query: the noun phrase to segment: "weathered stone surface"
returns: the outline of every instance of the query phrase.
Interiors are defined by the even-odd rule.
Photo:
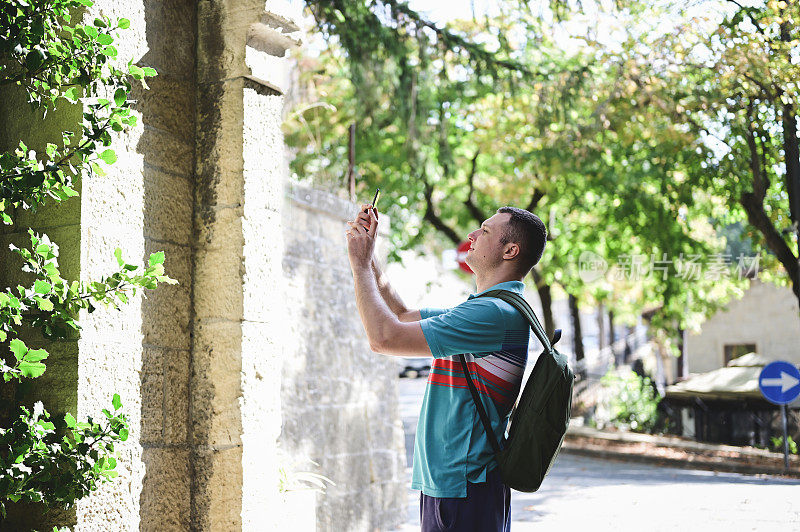
[[[181,140],[193,143],[194,129],[194,122],[193,117],[195,101],[195,88],[190,77],[183,77],[177,78],[161,73],[156,77],[148,78],[149,91],[135,83],[131,92],[131,99],[136,101],[135,108],[141,115],[141,120],[144,125],[172,134]]]
[[[285,321],[293,339],[286,347],[282,401],[283,430],[280,439],[282,447],[297,457],[305,456],[318,463],[319,468],[307,463],[306,469],[328,476],[337,484],[318,497],[318,530],[358,530],[391,529],[402,521],[405,494],[402,428],[398,422],[397,391],[394,379],[397,365],[369,350],[357,312],[344,239],[345,221],[353,217],[356,207],[329,195],[295,186],[290,189],[284,213],[284,234],[285,250],[283,264],[287,310]],[[392,497],[373,502],[372,497]],[[352,504],[354,500],[364,500],[365,504]]]
[[[150,66],[158,70],[160,78],[169,79],[194,80],[196,27],[195,20],[195,3],[189,0],[144,0],[144,23],[147,45],[147,53],[142,56],[139,64]],[[149,79],[148,84],[153,86]]]
[[[197,249],[194,276],[194,310],[196,319],[201,320],[212,319],[241,320],[243,316],[243,305],[242,282],[244,266],[241,255],[241,248],[238,252],[235,248],[235,241],[231,239],[227,248],[221,247],[210,249]]]
[[[192,456],[196,491],[194,495],[191,517],[192,526],[198,530],[221,531],[235,531],[242,530],[241,514],[242,510],[242,448],[238,445],[219,449],[197,448]]]
[[[164,404],[164,443],[172,445],[188,445],[189,406],[190,354],[189,350],[166,350],[164,363],[165,371]]]
[[[139,432],[142,445],[163,443],[164,421],[164,406],[165,402],[164,391],[165,383],[164,366],[165,350],[152,347],[148,347],[143,350],[142,359],[142,367],[140,375],[141,383],[141,423]]]
[[[192,436],[194,445],[209,445],[214,446],[239,444],[242,430],[239,401],[242,394],[241,385],[241,326],[239,322],[214,320],[195,323],[195,342],[193,354],[191,398]]]
[[[191,251],[189,247],[176,245],[168,242],[159,242],[147,240],[143,262],[146,263],[150,254],[162,250],[165,255],[164,265],[166,274],[179,282],[175,285],[161,284],[156,290],[148,291],[142,303],[142,321],[141,325],[145,344],[178,349],[189,349],[190,345],[191,279]]]
[[[143,532],[189,531],[191,523],[191,477],[190,450],[171,447],[145,447],[141,458],[146,468],[140,499],[142,519],[139,530]]]
[[[167,171],[187,176],[192,174],[194,162],[194,156],[193,145],[188,140],[183,140],[174,133],[146,125],[142,127],[142,132],[136,147],[137,152],[143,155],[144,164]]]
[[[143,169],[145,185],[144,220],[144,233],[146,237],[157,240],[165,240],[184,245],[190,245],[192,236],[193,212],[193,185],[188,178],[166,173],[154,167],[146,166]]]
[[[214,220],[213,211],[206,212],[207,207],[240,205],[243,198],[243,168],[241,127],[243,81],[239,79],[199,85],[197,97],[195,154],[196,162],[195,172],[197,185],[196,192],[197,215],[200,221],[199,227]]]
[[[403,507],[402,443],[398,444],[395,390],[387,384],[394,369],[368,351],[353,301],[352,282],[345,252],[344,220],[353,215],[353,206],[329,194],[286,186],[288,171],[280,126],[285,98],[243,76],[251,74],[245,61],[248,30],[262,18],[263,0],[140,0],[125,3],[102,0],[86,12],[90,20],[99,13],[132,20],[119,43],[120,56],[159,70],[149,92],[136,85],[132,94],[139,125],[112,138],[119,162],[106,168],[108,176],[86,178],[80,199],[21,219],[47,232],[61,245],[62,270],[67,278],[96,279],[117,270],[113,250],[120,246],[128,263],[145,262],[150,252],[164,250],[167,274],[180,282],[136,297],[118,311],[102,309],[80,315],[84,331],[78,341],[54,344],[43,383],[52,389],[35,391],[48,402],[70,408],[80,417],[98,417],[118,392],[131,423],[131,438],[119,447],[118,478],[79,503],[76,511],[57,524],[75,524],[75,530],[304,530],[312,528],[319,504],[319,530],[384,530],[399,522],[393,512]],[[0,101],[0,122],[25,135],[38,150],[61,125],[80,121],[80,105],[44,123],[30,119]],[[320,496],[295,497],[277,493],[278,470],[315,471],[334,477],[339,486]],[[7,252],[7,244],[28,238],[2,227],[0,241],[1,281],[14,281],[19,274]],[[269,62],[251,50],[250,63],[263,78],[271,73]],[[0,127],[0,145],[15,136]]]
[[[196,215],[197,228],[195,238],[199,250],[224,249],[227,253],[241,255],[243,242],[242,237],[242,213],[241,202],[231,206],[206,206],[202,208],[202,212]],[[199,260],[203,259],[202,255]]]

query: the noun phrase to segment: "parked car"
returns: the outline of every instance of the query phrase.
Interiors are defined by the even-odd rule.
[[[401,370],[398,377],[405,378],[410,378],[427,377],[430,371],[430,357],[404,357],[399,359]]]

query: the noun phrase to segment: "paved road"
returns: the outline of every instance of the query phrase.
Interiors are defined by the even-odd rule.
[[[561,453],[539,492],[532,494],[514,492],[512,498],[512,532],[584,530],[588,532],[713,531],[735,532],[744,531],[800,531],[800,480],[672,468],[650,465],[600,460]],[[424,379],[401,379],[401,410],[406,428],[415,427],[416,413],[424,386]],[[398,531],[419,530],[418,505],[418,492],[409,490],[408,522]]]

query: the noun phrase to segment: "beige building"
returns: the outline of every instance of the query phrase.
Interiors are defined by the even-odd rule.
[[[398,415],[395,362],[370,352],[355,307],[344,236],[345,220],[353,216],[354,206],[331,195],[290,185],[281,129],[286,75],[284,53],[295,42],[293,14],[283,2],[256,0],[98,0],[86,15],[91,21],[96,13],[130,19],[131,25],[117,45],[120,57],[157,70],[148,90],[134,89],[139,125],[113,138],[118,160],[103,177],[89,177],[79,184],[81,197],[32,215],[19,215],[16,226],[0,226],[0,285],[5,286],[21,281],[18,259],[8,252],[8,243],[25,244],[27,226],[48,234],[60,246],[62,273],[69,279],[94,280],[115,270],[114,248],[121,247],[128,262],[145,261],[150,252],[165,251],[167,273],[180,283],[163,287],[116,310],[82,315],[80,339],[49,344],[48,369],[25,402],[42,399],[50,411],[102,418],[101,412],[119,392],[132,425],[131,438],[119,448],[118,479],[103,486],[66,515],[43,514],[40,508],[13,508],[4,529],[21,530],[66,525],[77,531],[233,531],[296,530],[367,531],[392,528],[404,520],[406,489],[402,426]],[[42,119],[31,117],[20,96],[4,88],[0,104],[0,150],[12,149],[20,138],[38,150],[58,131],[81,118],[79,106]],[[295,479],[300,472],[319,473],[334,481],[322,495],[306,491],[279,492],[279,479]]]
[[[689,373],[706,373],[726,366],[731,359],[754,351],[767,360],[784,360],[800,365],[800,317],[797,300],[790,288],[754,280],[741,299],[730,301],[725,309],[718,312],[703,323],[699,332],[687,334],[686,343],[687,360]]]

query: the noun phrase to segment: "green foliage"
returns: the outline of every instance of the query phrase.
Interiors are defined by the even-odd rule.
[[[641,377],[632,371],[622,374],[613,368],[600,379],[608,394],[608,399],[605,405],[609,412],[611,422],[618,426],[637,432],[650,432],[655,425],[657,416],[656,411],[660,398],[655,391],[651,381],[646,377]]]
[[[111,145],[113,132],[119,132],[136,124],[129,97],[132,78],[147,88],[145,78],[156,75],[155,69],[120,63],[114,43],[120,31],[131,26],[127,19],[112,20],[102,15],[85,24],[80,16],[92,0],[5,0],[0,6],[0,94],[15,86],[26,93],[33,117],[38,120],[57,108],[79,106],[83,109],[81,121],[60,134],[60,144],[49,143],[41,154],[29,149],[23,138],[15,150],[0,154],[0,221],[11,226],[20,210],[34,210],[46,201],[63,202],[78,195],[72,183],[74,177],[105,174],[99,163],[112,164],[118,159]],[[0,368],[5,386],[13,386],[25,379],[36,379],[46,371],[47,350],[28,346],[19,336],[22,330],[38,329],[46,339],[74,338],[78,334],[80,311],[93,312],[98,306],[117,308],[142,289],[154,289],[160,283],[176,283],[164,273],[164,252],[153,253],[144,267],[125,262],[120,249],[114,251],[119,270],[94,281],[69,280],[62,277],[58,263],[59,247],[46,236],[29,229],[30,247],[9,246],[20,257],[27,284],[0,290],[0,345],[4,350]],[[112,398],[113,410],[103,409],[103,421],[79,421],[69,412],[62,418],[52,418],[38,401],[31,410],[22,405],[8,428],[0,428],[0,514],[5,517],[6,503],[22,501],[65,509],[116,475],[115,444],[127,440],[130,428],[118,394]]]
[[[784,453],[784,445],[783,436],[778,436],[776,437],[770,437],[771,447],[774,452]],[[791,436],[787,436],[788,448],[789,454],[798,454],[798,446]]]
[[[117,476],[116,460],[113,456],[115,443],[125,441],[129,433],[129,424],[126,415],[122,413],[119,395],[114,395],[114,411],[103,409],[103,424],[93,421],[91,417],[85,422],[78,422],[69,413],[62,419],[52,419],[39,401],[35,404],[32,412],[23,406],[18,417],[9,428],[0,429],[0,515],[5,516],[7,501],[43,503],[47,507],[66,508],[98,487],[98,483],[110,480]]]
[[[606,52],[589,41],[566,52],[557,37],[559,28],[511,7],[485,24],[458,20],[449,27],[473,41],[488,42],[529,71],[528,84],[488,84],[470,60],[456,54],[438,57],[437,45],[428,39],[407,40],[407,53],[419,59],[380,61],[354,80],[352,51],[334,44],[317,58],[304,60],[303,78],[311,88],[309,100],[300,104],[285,124],[287,143],[297,150],[290,166],[298,179],[342,191],[348,163],[348,127],[356,124],[357,196],[365,202],[376,185],[385,193],[381,208],[390,215],[393,258],[398,259],[397,250],[413,248],[436,251],[455,245],[499,207],[508,204],[534,210],[547,224],[551,239],[536,272],[536,284],[559,285],[585,303],[601,301],[624,321],[633,320],[642,308],[660,308],[653,321],[654,327],[673,330],[677,324],[685,328],[722,305],[745,284],[735,278],[686,280],[675,271],[681,256],[709,256],[723,249],[707,220],[719,211],[720,198],[689,185],[687,176],[696,173],[708,159],[710,150],[696,134],[657,112],[637,106],[636,84],[620,84],[618,72],[596,58]],[[614,280],[611,271],[604,280],[588,284],[580,276],[578,261],[584,251],[596,254],[611,266],[633,256],[675,260],[667,278],[657,273],[639,279]]]
[[[81,309],[92,313],[98,305],[114,308],[125,303],[140,289],[154,289],[160,281],[175,285],[175,280],[165,275],[163,263],[165,259],[163,252],[152,253],[146,269],[123,261],[121,249],[116,249],[115,254],[119,268],[117,272],[93,282],[68,281],[61,276],[58,265],[58,246],[50,241],[46,235],[39,235],[30,229],[31,248],[10,247],[24,260],[22,270],[35,276],[32,286],[17,286],[15,291],[10,288],[0,292],[0,342],[10,338],[9,346],[16,362],[10,365],[3,362],[0,368],[5,382],[23,377],[34,378],[39,376],[46,370],[43,361],[49,354],[43,349],[30,349],[19,339],[14,337],[14,331],[23,324],[40,329],[44,337],[50,339],[66,338],[80,329],[76,320]]]
[[[89,0],[6,0],[0,7],[0,91],[4,86],[17,85],[25,90],[31,108],[44,114],[60,105],[82,101],[84,106],[83,121],[75,131],[62,131],[60,145],[49,143],[44,153],[37,154],[21,140],[16,151],[0,154],[0,220],[11,225],[11,209],[18,207],[26,209],[35,208],[48,198],[63,201],[78,194],[72,186],[72,177],[91,171],[102,175],[103,171],[98,162],[110,164],[117,160],[113,150],[107,147],[111,144],[111,133],[136,124],[136,117],[131,113],[128,95],[131,88],[129,76],[146,86],[145,77],[155,75],[153,68],[141,68],[129,62],[125,70],[115,66],[117,51],[113,44],[118,31],[129,26],[127,19],[112,20],[103,16],[86,25],[73,20],[73,15],[93,3]]]

